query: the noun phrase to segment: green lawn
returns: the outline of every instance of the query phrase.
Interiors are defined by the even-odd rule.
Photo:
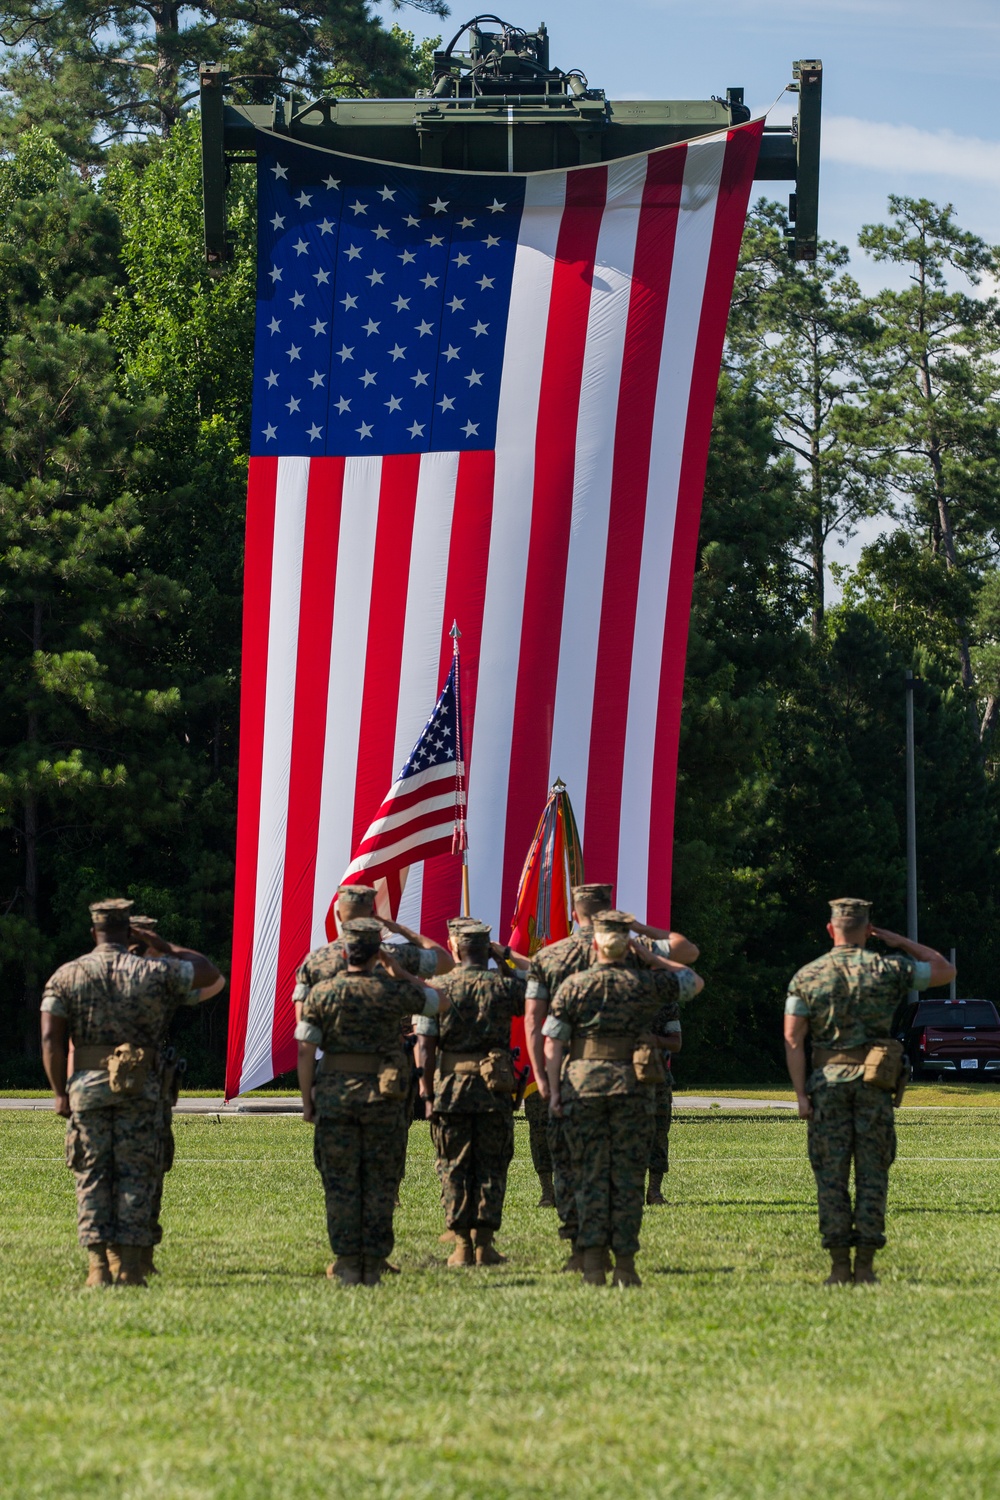
[[[295,1118],[179,1118],[177,1166],[168,1182],[163,1272],[149,1291],[79,1292],[85,1261],[75,1242],[70,1177],[62,1162],[62,1122],[43,1113],[0,1112],[0,1491],[4,1498],[98,1496],[123,1500],[352,1497],[493,1500],[497,1497],[664,1497],[753,1500],[994,1496],[1000,1471],[1000,1291],[999,1110],[904,1114],[892,1187],[891,1246],[879,1259],[881,1287],[826,1289],[802,1124],[788,1115],[684,1114],[672,1133],[671,1206],[646,1215],[641,1291],[591,1290],[560,1274],[554,1213],[537,1209],[524,1125],[519,1124],[503,1247],[511,1264],[494,1271],[444,1271],[437,1189],[424,1128],[413,1129],[396,1256],[405,1273],[377,1290],[330,1285],[310,1130]]]

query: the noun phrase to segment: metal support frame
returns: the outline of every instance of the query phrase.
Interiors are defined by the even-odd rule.
[[[232,257],[232,243],[226,228],[226,191],[229,161],[248,159],[258,127],[275,130],[295,140],[386,160],[452,169],[476,170],[469,156],[490,152],[490,170],[527,171],[597,162],[710,133],[747,118],[742,89],[730,87],[724,100],[607,102],[598,89],[579,96],[523,96],[518,94],[456,99],[417,97],[407,100],[358,100],[277,98],[268,106],[225,103],[229,73],[215,64],[200,67],[206,259],[217,267]],[[815,60],[795,62],[791,90],[798,93],[799,108],[791,127],[766,125],[755,180],[793,182],[789,202],[789,252],[796,261],[814,261],[817,254],[822,64]],[[551,159],[540,159],[541,140],[551,140]]]

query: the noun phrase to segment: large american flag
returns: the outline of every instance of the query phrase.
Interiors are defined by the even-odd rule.
[[[258,301],[247,525],[238,843],[228,1093],[250,1089],[294,1064],[292,992],[296,964],[323,937],[327,905],[448,669],[450,621],[461,622],[472,909],[501,933],[508,929],[521,868],[550,782],[561,776],[576,804],[589,879],[615,882],[617,904],[665,925],[669,917],[674,791],[687,626],[707,447],[732,283],[763,122],[602,165],[524,175],[446,172],[356,159],[258,132]],[[411,870],[400,918],[435,936],[460,905],[460,857],[444,853]]]

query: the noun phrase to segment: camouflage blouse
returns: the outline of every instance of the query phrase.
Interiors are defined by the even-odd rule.
[[[321,1047],[324,1052],[369,1052],[385,1058],[398,1057],[401,1052],[400,1022],[412,1013],[420,995],[410,983],[379,972],[369,974],[341,972],[315,981],[310,987],[295,1034],[297,1039]],[[348,1103],[392,1103],[379,1094],[375,1074],[326,1071],[320,1066],[316,1076],[316,1111],[320,1116]],[[427,990],[424,1013],[436,1014],[439,1004],[437,993]]]
[[[930,986],[931,966],[900,952],[882,954],[857,946],[839,945],[799,970],[791,980],[784,1012],[807,1018],[812,1042],[828,1050],[852,1049],[889,1034],[895,1009],[909,989],[922,990]],[[829,1082],[849,1081],[860,1075],[861,1067],[848,1064],[829,1064],[823,1070]]]
[[[548,1037],[566,1042],[578,1038],[619,1037],[635,1041],[641,1033],[653,1030],[654,1021],[663,1033],[680,1034],[679,1003],[694,988],[694,974],[689,970],[656,969],[640,971],[617,964],[596,965],[563,981],[556,993],[542,1031]],[[633,1094],[641,1090],[630,1060],[570,1060],[567,1055],[562,1072],[562,1088],[565,1099],[610,1094]]]
[[[438,1023],[440,1050],[448,1052],[487,1052],[495,1048],[510,1049],[511,1018],[524,1015],[526,978],[524,974],[481,968],[461,963],[446,975],[436,980],[434,987],[448,995],[452,1006]],[[510,1108],[511,1096],[492,1093],[478,1075],[444,1074],[439,1067],[435,1079],[434,1108],[439,1112],[478,1112]]]
[[[193,989],[193,966],[188,961],[165,957],[147,958],[129,953],[124,946],[106,943],[58,968],[45,985],[40,1010],[67,1019],[70,1040],[76,1045],[107,1045],[110,1049],[126,1042],[144,1048],[159,1048],[177,1009],[200,1002],[199,993]],[[122,1104],[122,1095],[111,1093],[107,1068],[74,1071],[68,1086],[72,1110]],[[149,1073],[143,1098],[154,1103],[159,1097],[159,1078],[155,1072]]]
[[[593,929],[591,925],[582,925],[566,938],[538,950],[533,957],[528,974],[526,998],[530,1000],[548,1000],[554,995],[562,982],[571,975],[585,971],[596,961],[593,946]],[[661,957],[669,957],[669,942],[665,940],[641,940],[641,947]],[[630,951],[623,962],[624,967],[638,969],[646,966],[643,959]]]
[[[348,963],[344,941],[340,938],[310,952],[296,971],[296,985],[293,994],[293,1002],[304,1002],[312,986],[347,970]],[[434,950],[424,949],[415,944],[406,942],[385,945],[386,949],[408,973],[424,978],[434,975],[437,965],[437,954]]]

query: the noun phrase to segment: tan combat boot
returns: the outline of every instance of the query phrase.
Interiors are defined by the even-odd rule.
[[[368,1287],[379,1286],[385,1262],[382,1258],[374,1258],[364,1257],[363,1284]]]
[[[446,1229],[439,1237],[439,1243],[453,1243],[456,1237],[454,1230]]]
[[[342,1285],[362,1285],[363,1278],[362,1257],[355,1256],[338,1256],[332,1265],[327,1270],[327,1277],[340,1281]]]
[[[108,1248],[106,1244],[100,1243],[88,1247],[89,1267],[85,1287],[90,1288],[113,1285],[113,1279],[108,1262]]]
[[[585,1285],[600,1286],[606,1285],[606,1261],[607,1251],[605,1247],[589,1248],[583,1251],[583,1280]]]
[[[873,1258],[877,1248],[869,1245],[859,1245],[855,1251],[854,1280],[855,1284],[878,1284],[879,1279],[874,1272],[873,1263]]]
[[[455,1248],[446,1263],[449,1268],[472,1266],[476,1264],[476,1259],[472,1240],[468,1233],[455,1231]]]
[[[552,1173],[538,1173],[541,1190],[541,1195],[536,1207],[555,1207],[554,1182]]]
[[[664,1173],[650,1171],[647,1191],[645,1200],[647,1205],[652,1206],[664,1205],[666,1201],[661,1190]]]
[[[475,1246],[475,1265],[480,1266],[493,1266],[507,1263],[507,1257],[498,1252],[493,1245],[493,1240],[495,1231],[491,1228],[478,1228],[473,1231]]]
[[[642,1282],[635,1268],[634,1255],[616,1254],[615,1265],[612,1280],[613,1285],[625,1287],[640,1287]]]
[[[827,1285],[842,1285],[852,1283],[850,1248],[844,1247],[838,1247],[830,1249],[831,1265],[831,1271],[823,1284]]]
[[[120,1268],[116,1283],[119,1286],[146,1287],[147,1283],[143,1270],[144,1252],[145,1247],[130,1245],[121,1245],[120,1250]]]
[[[121,1256],[121,1248],[118,1244],[110,1243],[106,1246],[107,1258],[112,1284],[117,1284],[122,1267]]]
[[[584,1269],[584,1253],[574,1247],[571,1254],[561,1268],[561,1272],[568,1272],[572,1273],[577,1272],[582,1273]]]

